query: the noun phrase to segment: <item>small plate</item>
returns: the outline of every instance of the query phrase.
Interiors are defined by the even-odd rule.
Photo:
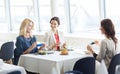
[[[47,54],[54,54],[55,51],[46,51]]]

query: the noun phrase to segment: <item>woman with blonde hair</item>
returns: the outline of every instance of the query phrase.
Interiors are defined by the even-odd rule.
[[[16,45],[15,43],[16,47],[14,53],[14,64],[17,65],[18,63],[18,62],[20,55],[24,54],[33,53],[37,52],[38,48],[36,46],[37,42],[36,44],[36,37],[32,34],[32,30],[34,30],[34,22],[31,20],[27,18],[25,19],[24,19],[22,23],[21,23],[19,35],[16,40]]]

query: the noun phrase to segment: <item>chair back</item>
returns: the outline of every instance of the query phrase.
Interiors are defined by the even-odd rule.
[[[0,58],[4,60],[2,61],[7,61],[11,59],[12,59],[14,52],[14,42],[12,41],[8,42],[7,42],[3,44],[2,44],[0,52]]]
[[[115,74],[115,70],[117,65],[120,65],[120,54],[116,54],[112,59],[109,66],[108,71],[109,74]]]
[[[81,59],[80,59],[76,62],[74,66],[73,71],[79,71],[83,73],[84,74],[95,74],[95,58],[93,57],[86,57]]]
[[[17,71],[13,71],[6,74],[21,74],[21,72],[16,70]]]
[[[120,65],[117,65],[116,68],[115,74],[120,74]]]

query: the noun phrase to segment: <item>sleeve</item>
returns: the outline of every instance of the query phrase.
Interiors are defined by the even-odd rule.
[[[93,53],[94,58],[96,59],[97,55],[96,53]]]
[[[37,42],[37,41],[35,36],[34,35],[32,39],[33,41],[31,42]]]
[[[60,45],[62,49],[63,44],[66,42],[65,39],[63,32],[60,32],[60,40],[61,44]]]
[[[48,32],[46,32],[44,38],[44,42],[47,49],[50,49],[49,42],[50,41],[49,38],[50,40]]]
[[[31,45],[35,42],[37,43],[36,37],[34,35],[32,38]],[[34,53],[38,51],[37,44],[36,47],[29,53]]]
[[[20,56],[22,53],[23,55],[24,50],[23,49],[24,42],[23,38],[19,37],[17,37],[16,44],[16,48],[14,52],[16,52],[13,54]]]
[[[100,51],[97,57],[96,58],[97,60],[101,62],[102,60],[102,58],[103,60],[106,54],[107,46],[106,40],[105,42],[104,40],[101,42]]]

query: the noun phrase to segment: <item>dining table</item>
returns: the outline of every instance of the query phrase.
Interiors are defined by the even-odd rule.
[[[23,67],[28,71],[36,73],[45,74],[63,74],[67,71],[73,70],[74,65],[76,61],[82,58],[86,57],[90,57],[92,55],[87,54],[83,51],[82,50],[76,51],[72,50],[74,51],[68,51],[68,54],[66,55],[61,55],[61,51],[53,51],[53,53],[47,53],[44,55],[38,54],[40,53],[29,54],[25,54],[20,56],[19,60],[18,65]]]

